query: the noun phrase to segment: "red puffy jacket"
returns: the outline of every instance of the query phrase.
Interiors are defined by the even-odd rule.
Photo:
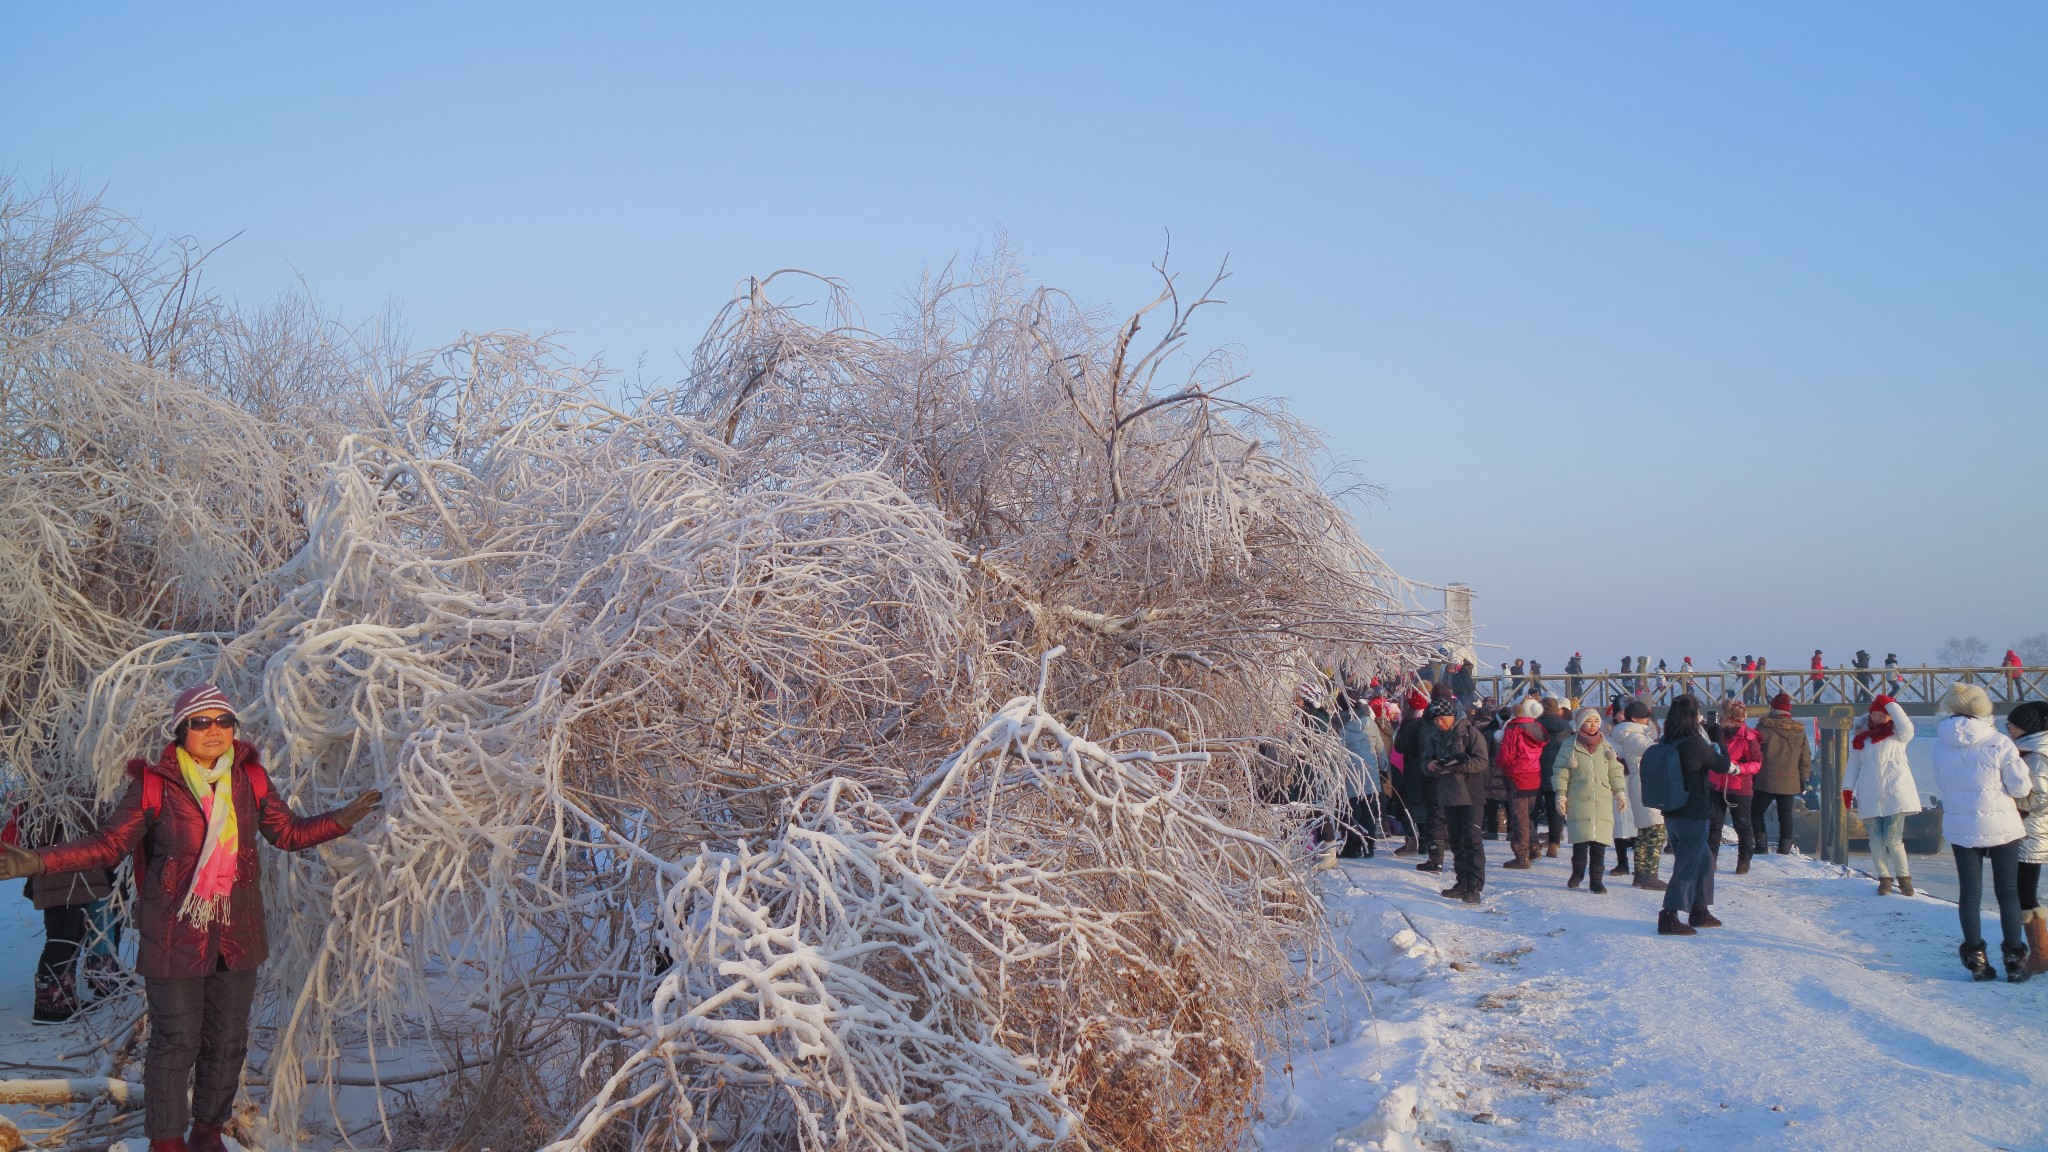
[[[133,779],[118,804],[94,833],[77,840],[36,850],[48,872],[114,867],[141,844],[134,916],[140,939],[136,972],[148,980],[198,979],[220,965],[233,972],[254,969],[267,958],[268,950],[256,833],[284,851],[300,851],[339,837],[348,830],[330,814],[300,818],[270,789],[255,748],[238,740],[234,744],[233,791],[240,841],[237,876],[227,921],[199,929],[176,914],[192,882],[207,826],[204,812],[179,773],[175,745],[167,745],[155,763],[135,759],[127,766]],[[153,816],[144,811],[144,774],[160,776],[160,802]],[[250,780],[255,776],[266,780],[260,800]]]
[[[1513,789],[1525,791],[1537,790],[1541,788],[1542,762],[1546,734],[1536,719],[1518,718],[1509,722],[1503,730],[1500,742],[1499,765],[1505,779]]]
[[[1761,766],[1761,742],[1755,730],[1739,723],[1723,726],[1723,748],[1730,762],[1731,771],[1726,773],[1710,771],[1708,777],[1710,787],[1731,796],[1751,796],[1754,791],[1754,779]]]

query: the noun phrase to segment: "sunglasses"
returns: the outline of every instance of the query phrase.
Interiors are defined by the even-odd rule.
[[[236,717],[229,715],[218,717],[193,717],[184,722],[189,731],[205,731],[217,726],[224,730],[231,731],[238,727],[238,721]]]

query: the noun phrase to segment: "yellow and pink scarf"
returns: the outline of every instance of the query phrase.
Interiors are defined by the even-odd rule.
[[[210,768],[201,765],[180,746],[176,752],[182,775],[207,817],[206,833],[191,887],[178,914],[196,927],[227,923],[230,913],[230,898],[237,875],[239,833],[232,783],[233,749],[223,753]]]

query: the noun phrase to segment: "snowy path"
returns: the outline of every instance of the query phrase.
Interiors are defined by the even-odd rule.
[[[1292,1090],[1277,1076],[1260,1137],[1272,1152],[1355,1152],[1362,1149],[1781,1149],[2048,1149],[2048,976],[2022,986],[1970,983],[1955,954],[1959,936],[1954,906],[1927,898],[1875,897],[1874,883],[1803,859],[1764,858],[1748,877],[1721,876],[1716,911],[1728,926],[1686,939],[1653,934],[1658,895],[1620,884],[1603,897],[1565,888],[1566,860],[1542,860],[1532,873],[1503,872],[1490,863],[1486,905],[1475,909],[1437,896],[1450,881],[1385,855],[1330,874],[1330,908],[1368,981],[1378,1021],[1326,1051],[1295,1054]],[[1411,924],[1422,940],[1397,935]]]

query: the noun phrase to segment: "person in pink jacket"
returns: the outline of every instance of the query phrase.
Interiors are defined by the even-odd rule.
[[[1512,859],[1503,868],[1522,870],[1529,869],[1534,852],[1532,817],[1533,802],[1542,784],[1542,763],[1546,734],[1537,719],[1542,710],[1540,701],[1525,698],[1517,707],[1515,716],[1500,733],[1498,764],[1508,791],[1507,802]]]
[[[1746,725],[1746,705],[1737,698],[1724,703],[1721,709],[1716,739],[1729,759],[1731,770],[1726,773],[1712,772],[1708,774],[1709,785],[1725,803],[1715,808],[1717,812],[1725,809],[1738,835],[1740,847],[1734,873],[1741,876],[1749,871],[1752,854],[1751,816],[1754,777],[1761,768],[1762,752],[1761,743],[1755,731]],[[1718,843],[1723,823],[1718,817],[1711,822],[1709,843]]]

